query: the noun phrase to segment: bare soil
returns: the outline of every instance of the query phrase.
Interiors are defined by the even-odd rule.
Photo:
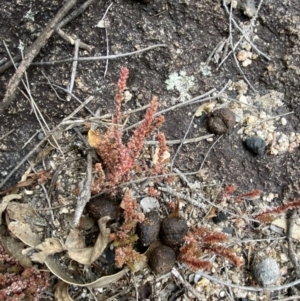
[[[75,35],[82,41],[95,47],[92,51],[80,50],[79,57],[126,53],[157,44],[166,44],[167,47],[160,47],[135,55],[108,60],[107,71],[105,76],[106,60],[78,63],[77,71],[73,93],[82,101],[89,96],[95,97],[87,106],[93,112],[100,108],[100,114],[112,113],[114,109],[114,97],[120,69],[125,66],[131,70],[127,88],[134,97],[123,107],[125,111],[138,108],[149,103],[153,94],[159,97],[159,111],[174,104],[179,95],[177,91],[167,90],[166,81],[173,72],[185,71],[187,76],[194,76],[194,85],[189,92],[193,98],[215,88],[219,91],[230,81],[235,83],[244,78],[231,54],[218,70],[219,61],[213,58],[208,64],[211,74],[207,75],[201,69],[219,42],[231,35],[235,44],[242,35],[233,25],[231,34],[229,27],[229,16],[223,6],[222,1],[156,0],[146,4],[131,0],[95,1],[83,14],[82,14],[63,28],[66,33]],[[246,77],[256,91],[249,86],[246,94],[251,100],[274,91],[283,94],[283,106],[266,108],[258,101],[250,103],[258,107],[258,112],[264,111],[270,116],[294,112],[285,116],[286,124],[279,119],[274,120],[275,131],[289,136],[291,132],[300,133],[300,60],[300,2],[296,0],[275,1],[264,0],[259,12],[250,38],[259,50],[270,57],[270,62],[260,54],[248,67],[241,67]],[[272,207],[300,197],[300,162],[299,143],[294,149],[273,155],[268,144],[264,156],[255,156],[244,147],[243,138],[238,131],[243,125],[242,121],[237,123],[233,131],[223,136],[214,146],[207,156],[198,180],[207,185],[213,184],[221,186],[235,184],[239,193],[261,188],[266,197],[272,192],[275,197],[266,206]],[[8,109],[0,113],[0,184],[22,159],[44,136],[28,101],[21,92],[26,90],[20,85],[15,99]],[[61,7],[60,1],[40,0],[11,1],[2,0],[0,4],[0,40],[5,42],[12,56],[19,54],[20,41],[27,46],[34,42],[39,33]],[[31,93],[51,129],[80,105],[76,100],[66,101],[66,94],[60,90],[54,92],[48,82],[67,88],[71,72],[71,62],[52,66],[30,66],[27,74],[31,89]],[[183,139],[199,103],[169,111],[164,114],[166,121],[162,129],[168,140]],[[213,142],[205,140],[183,145],[173,165],[183,172],[190,172],[198,170]],[[73,57],[74,48],[55,33],[33,62],[52,61]],[[186,138],[194,138],[208,134],[206,126],[207,118],[195,118]],[[77,158],[84,159],[84,153],[75,142],[74,131],[68,131],[64,137],[66,141],[63,150],[77,154]],[[0,74],[0,97],[4,97],[7,85],[15,70],[11,68]],[[9,179],[1,189],[7,188],[17,183],[29,165],[26,161]],[[233,16],[240,25],[249,24],[250,19],[239,5],[242,1],[238,1],[238,7],[233,10]],[[78,162],[77,170],[68,171],[64,168],[61,176],[81,179],[86,167]],[[114,3],[107,14],[108,25],[106,38],[105,29],[96,27],[110,4]],[[280,300],[275,296],[258,295],[248,295],[249,300]],[[0,61],[9,59],[5,46],[0,43]],[[227,97],[237,99],[238,90],[229,88],[225,90]],[[133,114],[128,121],[128,125],[140,121],[142,114]],[[77,181],[70,180],[64,187],[70,191],[77,188]],[[194,296],[186,293],[182,296],[168,300],[194,300]],[[207,300],[222,300],[211,290],[206,295]],[[91,114],[85,108],[78,113],[77,117],[85,118]],[[34,21],[24,17],[30,10],[34,16]],[[46,157],[43,164],[48,167],[53,157]],[[171,147],[171,159],[177,150],[178,144]],[[248,300],[241,297],[234,291],[234,300]],[[173,292],[179,292],[183,285],[178,283]],[[78,8],[85,1],[79,0],[76,4]],[[29,160],[34,160],[42,147]],[[189,222],[200,223],[196,217]],[[129,296],[122,298],[115,300],[130,300]],[[238,53],[241,49],[240,44],[234,52]],[[251,285],[251,279],[242,282]],[[257,9],[260,1],[254,0]],[[249,110],[243,106],[244,115]],[[288,296],[285,290],[281,296]],[[59,150],[53,155],[60,156]],[[108,290],[106,297],[111,296]],[[218,104],[223,104],[220,98]]]

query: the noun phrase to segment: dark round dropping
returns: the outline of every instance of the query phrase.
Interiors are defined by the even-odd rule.
[[[217,135],[221,135],[226,133],[230,131],[233,127],[235,123],[235,116],[234,112],[227,108],[221,108],[212,112],[208,120],[208,131],[212,133]]]
[[[90,217],[94,218],[97,220],[105,216],[109,216],[110,217],[112,221],[118,220],[120,216],[121,210],[120,212],[120,207],[117,201],[116,200],[106,196],[99,196],[89,201],[86,206],[87,213],[88,213]]]
[[[161,274],[168,273],[174,267],[176,260],[176,255],[175,251],[171,248],[167,246],[163,245],[156,247],[152,252],[149,257],[149,261],[148,262],[149,266],[153,272],[157,274]]]
[[[154,211],[150,211],[150,212],[145,214],[145,218],[143,222],[137,224],[137,233],[139,237],[140,241],[143,246],[148,246],[152,243],[157,240],[159,233],[160,227],[161,221],[160,223],[160,218],[158,212]]]
[[[172,216],[165,218],[162,222],[160,232],[160,236],[163,243],[168,246],[172,247],[176,247],[181,245],[184,241],[184,237],[187,233],[188,232],[188,228],[187,223],[185,219],[180,217],[173,217]]]
[[[265,142],[262,138],[253,136],[247,138],[244,143],[245,143],[246,148],[254,154],[257,155],[263,155],[265,151],[266,146]]]

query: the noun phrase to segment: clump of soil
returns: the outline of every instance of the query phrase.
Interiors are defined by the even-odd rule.
[[[217,135],[221,135],[226,133],[230,131],[233,127],[235,123],[235,115],[230,109],[226,108],[222,108],[216,110],[212,112],[208,120],[208,131]]]

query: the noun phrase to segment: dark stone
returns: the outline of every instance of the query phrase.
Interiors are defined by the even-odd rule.
[[[213,217],[212,219],[215,224],[217,224],[223,221],[226,221],[227,220],[227,216],[224,212],[220,211],[217,216]]]
[[[162,222],[160,232],[160,236],[163,243],[168,246],[172,247],[176,247],[181,245],[184,241],[184,237],[187,233],[188,232],[188,228],[187,223],[185,219],[180,217],[173,217],[172,216],[165,218]]]
[[[172,269],[175,264],[176,260],[176,256],[175,251],[171,248],[165,245],[161,245],[154,249],[150,255],[149,258],[148,264],[152,271],[157,274],[163,274],[168,272]]]
[[[156,211],[152,211],[150,212],[145,214],[145,219],[142,223],[138,223],[137,226],[137,233],[139,237],[140,241],[143,246],[148,246],[152,243],[157,240],[159,233],[160,228],[160,224],[161,224],[159,215]]]
[[[235,123],[235,116],[234,112],[227,108],[222,108],[216,110],[212,112],[208,120],[208,131],[212,133],[217,135],[221,135],[226,133],[230,131],[233,127]]]
[[[247,149],[256,155],[262,155],[264,154],[266,145],[264,140],[263,139],[259,137],[254,137],[248,137],[244,142]]]

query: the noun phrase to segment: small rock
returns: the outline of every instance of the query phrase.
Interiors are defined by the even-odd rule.
[[[159,215],[156,211],[152,211],[150,212],[145,214],[145,218],[143,222],[137,224],[137,233],[141,242],[142,246],[148,246],[152,243],[157,240],[159,234],[160,226],[160,219]]]
[[[248,137],[244,142],[247,149],[256,155],[262,155],[264,154],[266,145],[264,140],[263,139],[259,137],[254,136],[252,137]]]
[[[217,215],[218,216],[213,217],[212,219],[215,224],[217,224],[223,221],[226,221],[227,220],[227,216],[224,212],[220,211]]]
[[[217,135],[221,135],[226,133],[232,129],[235,123],[235,115],[230,109],[226,108],[222,108],[216,110],[212,112],[208,120],[208,131],[212,133]]]
[[[257,282],[263,286],[268,286],[275,283],[279,278],[280,276],[280,270],[276,260],[270,257],[263,257],[265,258],[260,258],[254,261],[253,266],[253,270],[254,276]]]
[[[176,256],[175,251],[171,248],[167,246],[163,245],[161,245],[154,249],[150,255],[149,258],[148,264],[152,271],[157,274],[161,274],[168,273],[172,269],[175,264],[176,260]]]
[[[160,232],[160,236],[163,243],[168,246],[172,247],[176,247],[181,245],[184,241],[184,237],[187,233],[188,232],[188,228],[186,220],[184,218],[178,217],[169,216],[162,221]]]

